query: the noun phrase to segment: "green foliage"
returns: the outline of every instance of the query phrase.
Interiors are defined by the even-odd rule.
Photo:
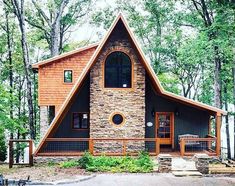
[[[158,75],[159,81],[160,79],[161,84],[164,88],[166,90],[173,93],[180,94],[180,91],[178,87],[179,87],[179,81],[175,75],[174,74],[166,73],[162,73]]]
[[[50,161],[46,164],[50,167],[54,167],[53,166],[57,165],[57,163],[53,161]]]
[[[103,155],[103,156],[94,157],[87,153],[78,161],[80,166],[88,171],[95,172],[100,172],[98,171],[105,172],[130,172],[134,173],[141,172],[151,172],[153,169],[153,163],[149,156],[147,152],[141,152],[137,158],[129,157],[131,156],[119,157],[108,157]]]
[[[71,160],[69,161],[61,162],[59,166],[62,168],[68,168],[75,167],[79,166],[79,162],[76,160]]]
[[[0,127],[0,161],[4,161],[6,158],[7,150],[5,138],[4,129],[1,125]]]

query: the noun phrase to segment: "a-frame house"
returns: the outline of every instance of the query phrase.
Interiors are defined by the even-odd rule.
[[[47,110],[41,110],[41,120],[54,119],[50,122],[48,130],[42,138],[34,154],[36,156],[70,156],[80,155],[86,151],[96,154],[106,153],[112,155],[117,155],[134,154],[142,150],[148,151],[152,154],[158,154],[162,149],[172,151],[179,151],[186,154],[188,144],[193,148],[191,153],[204,151],[210,154],[220,154],[220,134],[221,116],[227,114],[223,110],[168,92],[162,86],[150,65],[122,14],[119,14],[114,21],[106,35],[100,43],[83,48],[34,64],[33,67],[39,73],[39,104],[40,108],[47,108]],[[215,118],[216,130],[216,136],[211,136],[211,121]],[[45,119],[45,114],[49,109],[49,114],[46,115],[47,119]],[[56,88],[50,88],[55,84]],[[184,137],[190,138],[187,141]]]

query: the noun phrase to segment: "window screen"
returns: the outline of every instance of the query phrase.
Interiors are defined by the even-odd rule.
[[[118,52],[114,52],[109,55],[106,60],[105,65],[105,87],[108,88],[131,88],[132,84],[131,80],[132,72],[131,66],[131,62],[130,58],[124,53],[119,51]]]

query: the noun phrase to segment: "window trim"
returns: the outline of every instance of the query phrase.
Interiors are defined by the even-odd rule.
[[[72,69],[64,69],[63,72],[63,84],[73,84],[74,78],[74,73]],[[70,82],[65,82],[65,71],[71,71],[72,73],[72,81]]]
[[[102,88],[105,90],[115,90],[130,91],[134,91],[134,62],[133,62],[134,60],[132,56],[125,51],[127,50],[121,49],[120,48],[115,50],[110,51],[105,55],[102,67]],[[129,57],[131,64],[131,87],[127,88],[117,87],[119,88],[105,87],[105,64],[107,59],[109,55],[113,53],[114,52],[121,52],[125,54]]]
[[[85,130],[85,131],[90,129],[90,113],[88,112],[72,112],[71,119],[71,126],[72,130],[81,130],[81,131]],[[88,123],[87,128],[74,128],[73,117],[74,119],[73,115],[76,114],[87,114],[88,116]]]
[[[112,112],[109,117],[109,123],[113,125],[115,127],[121,127],[126,124],[126,119],[125,115],[121,112],[117,111],[113,112]],[[113,122],[113,116],[115,115],[118,114],[122,116],[123,118],[123,119],[122,123],[118,125]]]

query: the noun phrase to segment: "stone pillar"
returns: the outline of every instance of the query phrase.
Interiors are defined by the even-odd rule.
[[[40,138],[42,138],[44,136],[47,131],[49,127],[48,114],[48,107],[46,106],[40,106]]]
[[[193,158],[195,162],[195,165],[198,171],[203,174],[208,174],[209,172],[209,163],[210,157],[206,154],[195,154]]]
[[[158,167],[158,171],[161,173],[167,173],[171,171],[172,167],[172,156],[168,154],[159,154],[158,157],[158,162],[159,166]]]

